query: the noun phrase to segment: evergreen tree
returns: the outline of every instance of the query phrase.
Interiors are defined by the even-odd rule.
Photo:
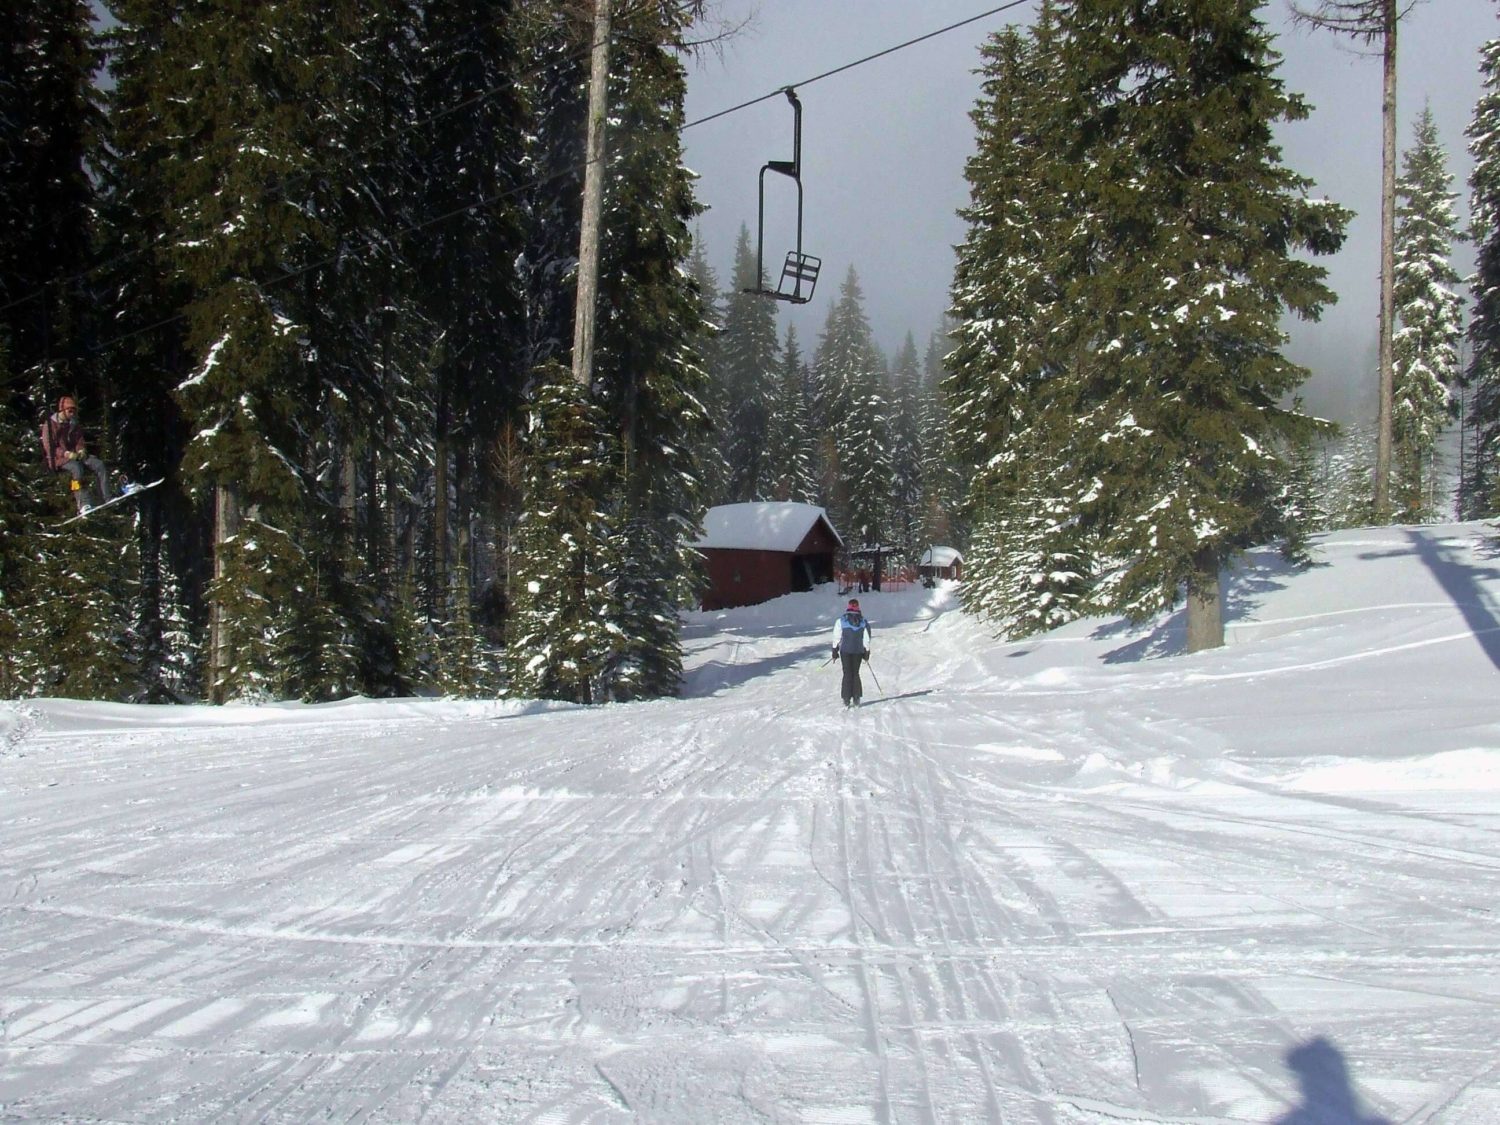
[[[775,500],[814,503],[817,496],[817,482],[813,460],[813,442],[809,427],[808,372],[802,356],[794,325],[789,324],[781,353],[781,362],[769,418],[766,460],[771,474],[769,496]]]
[[[198,640],[185,625],[199,604],[207,573],[201,561],[210,556],[209,527],[180,489],[176,473],[190,435],[174,389],[187,376],[191,363],[182,311],[190,297],[189,289],[168,259],[169,174],[179,142],[169,131],[157,107],[169,98],[174,76],[162,60],[181,47],[182,4],[153,0],[114,0],[107,6],[114,21],[104,40],[111,82],[107,92],[108,140],[100,168],[104,264],[99,272],[113,298],[115,332],[103,352],[115,394],[112,416],[118,436],[117,468],[136,480],[172,479],[135,502],[141,510],[141,590],[136,612],[143,653],[142,690],[147,699],[180,699],[190,678],[174,671],[196,666],[196,654],[173,647]]]
[[[717,277],[709,262],[700,233],[695,233],[692,252],[688,265],[688,273],[698,292],[703,329],[695,344],[708,377],[701,406],[709,424],[693,451],[692,460],[698,465],[705,503],[710,506],[728,502],[730,472],[723,453],[723,429],[729,410],[722,379],[719,340],[723,319]]]
[[[1045,2],[1029,40],[1012,28],[998,33],[983,48],[983,96],[970,115],[976,127],[976,151],[966,167],[971,203],[963,214],[969,224],[955,270],[952,344],[942,388],[945,444],[951,458],[972,468],[965,516],[976,527],[966,562],[966,608],[1018,630],[1055,625],[1080,606],[1094,572],[1093,543],[1078,512],[1092,495],[1086,476],[1067,472],[1074,464],[1073,436],[1077,425],[1078,389],[1067,376],[1078,355],[1078,322],[1084,315],[1067,288],[1094,270],[1094,246],[1103,242],[1100,207],[1087,205],[1062,155],[1076,142],[1075,123],[1052,111],[1062,89],[1057,10]],[[1054,552],[1067,561],[1057,569],[1044,564]]]
[[[1047,102],[1054,98],[1051,54],[1055,13],[1046,5],[1030,42],[1012,27],[996,34],[982,47],[982,96],[970,115],[976,130],[976,151],[966,164],[971,204],[960,213],[968,225],[958,256],[953,287],[954,341],[943,391],[950,405],[951,436],[957,456],[986,475],[995,473],[997,457],[1005,458],[1011,436],[1031,424],[1036,407],[1028,397],[1045,391],[1045,380],[1057,363],[1047,352],[1059,306],[1056,275],[1063,271],[1048,258],[1066,245],[1064,207],[1054,145],[1042,138]],[[983,492],[1002,501],[1006,493],[987,480]],[[1075,214],[1074,221],[1087,221],[1087,214]]]
[[[305,494],[301,505],[309,565],[322,607],[316,611],[318,641],[300,654],[302,692],[318,698],[351,690],[383,696],[409,687],[416,671],[401,664],[394,629],[405,568],[415,565],[397,541],[397,526],[425,525],[439,509],[412,502],[433,475],[437,312],[456,286],[439,287],[423,268],[437,244],[453,252],[455,278],[466,277],[465,260],[452,243],[452,226],[461,225],[464,213],[449,190],[470,187],[448,175],[442,148],[463,128],[454,90],[472,79],[454,61],[452,7],[407,0],[341,0],[327,7],[328,55],[319,67],[314,97],[322,109],[319,165],[289,178],[286,191],[309,194],[313,211],[325,220],[327,251],[305,277],[303,319],[309,355],[300,369],[309,416],[299,433]],[[429,609],[440,602],[431,565],[420,567]],[[495,19],[487,16],[469,38],[489,47]]]
[[[600,681],[617,643],[603,609],[609,598],[606,547],[611,535],[599,500],[613,461],[613,450],[600,444],[603,421],[588,392],[574,382],[569,370],[555,363],[548,367],[546,381],[539,387],[526,432],[526,505],[517,526],[516,569],[513,576],[514,599],[505,658],[509,693],[515,696],[597,702]]]
[[[24,611],[22,627],[39,659],[30,684],[34,693],[83,699],[122,700],[132,696],[138,683],[139,646],[130,619],[138,562],[129,525],[110,524],[102,518],[55,529],[32,531],[30,541],[43,560],[34,575],[34,599]]]
[[[45,473],[38,456],[30,456],[37,439],[28,426],[19,424],[9,403],[0,398],[0,698],[15,698],[32,694],[45,658],[32,615],[33,607],[50,605],[42,585],[42,569],[34,533],[40,526],[55,519],[43,499],[41,481]],[[0,339],[0,378],[10,382],[3,339]]]
[[[723,329],[716,346],[718,397],[725,406],[723,455],[729,467],[728,502],[763,500],[770,496],[775,468],[767,458],[768,434],[780,358],[775,317],[776,302],[748,290],[760,289],[755,253],[746,227],[742,225],[736,244],[732,288],[726,296]]]
[[[595,393],[618,451],[618,475],[607,481],[603,501],[610,517],[608,626],[617,640],[593,693],[595,699],[628,699],[676,694],[682,659],[678,611],[698,585],[699,554],[689,547],[703,504],[702,483],[691,455],[709,426],[702,407],[709,380],[696,345],[705,331],[701,296],[686,273],[692,249],[691,224],[701,211],[692,194],[692,177],[683,164],[681,138],[687,75],[678,54],[696,6],[664,3],[621,12],[611,77],[612,100],[619,125],[609,151],[610,171],[603,227],[599,322],[595,366]]]
[[[890,467],[891,512],[886,537],[889,543],[898,547],[906,563],[915,564],[923,546],[921,533],[925,504],[923,475],[922,428],[922,372],[914,337],[908,333],[892,364],[888,415],[890,444],[887,457]]]
[[[103,400],[92,354],[91,312],[95,295],[89,284],[95,204],[91,167],[101,126],[94,80],[100,59],[91,35],[92,10],[86,0],[15,0],[0,28],[0,336],[7,347],[12,377],[3,391],[21,417],[38,416],[64,392],[98,403]]]
[[[521,360],[532,378],[550,361],[567,359],[573,335],[576,266],[578,254],[585,155],[589,28],[570,16],[567,4],[555,1],[522,5],[516,13],[522,72],[521,90],[529,108],[530,126],[524,168],[528,176],[521,194],[525,241],[518,267],[525,306],[525,338]]]
[[[1007,637],[1019,638],[1058,627],[1077,617],[1087,596],[1091,580],[1089,547],[1074,518],[1078,498],[1067,493],[1068,482],[1060,474],[1045,472],[1028,477],[1026,485],[988,530],[988,537],[999,540],[998,574],[993,578],[997,596],[994,604],[984,606],[988,615],[1004,623]]]
[[[1463,512],[1467,518],[1490,517],[1500,512],[1500,410],[1500,38],[1486,42],[1481,52],[1482,91],[1466,133],[1474,161],[1470,184],[1471,238],[1476,248],[1476,270],[1471,282],[1472,312],[1469,327],[1471,350],[1466,379],[1471,389],[1468,414],[1473,429],[1475,472],[1467,476],[1467,497]]]
[[[1455,290],[1460,279],[1450,260],[1459,227],[1452,206],[1455,197],[1430,107],[1418,118],[1413,146],[1407,153],[1398,187],[1395,245],[1395,308],[1399,325],[1394,338],[1395,378],[1391,493],[1396,513],[1407,522],[1426,522],[1438,517],[1436,450],[1439,436],[1456,409],[1449,389],[1458,383],[1458,345],[1462,332],[1461,301]]]
[[[1456,398],[1458,410],[1458,454],[1457,458],[1458,478],[1454,513],[1459,520],[1479,519],[1488,500],[1490,489],[1485,466],[1480,456],[1482,446],[1471,409],[1472,393],[1467,383],[1461,383],[1457,390]]]
[[[1320,515],[1319,526],[1331,530],[1369,526],[1374,520],[1374,507],[1368,484],[1374,470],[1376,438],[1373,425],[1367,423],[1344,427],[1336,434],[1321,434],[1312,442],[1316,471],[1315,509]]]
[[[920,546],[941,545],[957,546],[967,542],[959,512],[966,498],[955,458],[947,399],[942,388],[945,376],[944,357],[952,347],[947,332],[939,330],[930,336],[924,359],[922,382],[918,404],[921,489],[923,500]]]
[[[425,196],[417,275],[424,315],[439,329],[440,341],[433,353],[435,387],[432,588],[442,593],[440,618],[470,613],[452,600],[471,583],[457,583],[452,570],[463,565],[474,578],[472,553],[474,508],[494,493],[494,485],[480,477],[505,422],[519,409],[529,371],[522,348],[525,337],[523,288],[514,266],[524,247],[518,202],[524,169],[519,159],[527,126],[513,82],[520,60],[508,0],[429,0],[423,6],[423,34],[428,44],[422,74],[422,111],[430,121],[415,152]]]
[[[878,393],[886,368],[871,333],[863,304],[864,298],[855,269],[851,264],[836,302],[830,307],[813,365],[813,414],[820,497],[833,522],[850,545],[878,543],[887,509],[888,472],[883,453],[884,404]]]
[[[154,570],[153,576],[161,585],[160,590],[153,593],[151,603],[159,612],[160,626],[155,641],[157,647],[153,650],[143,642],[142,697],[147,702],[183,702],[202,697],[201,666],[199,660],[201,638],[190,616],[190,608],[181,581],[169,564]],[[170,559],[172,553],[164,551],[163,558]]]
[[[276,667],[276,610],[312,581],[299,525],[305,499],[302,422],[306,419],[311,351],[307,312],[311,303],[290,280],[327,254],[329,231],[308,200],[321,137],[317,120],[300,110],[317,92],[320,10],[291,3],[254,7],[215,2],[193,9],[178,26],[159,63],[168,72],[152,101],[174,148],[163,167],[168,210],[162,253],[187,293],[185,344],[194,364],[177,391],[193,434],[184,459],[201,496],[215,500],[214,579],[207,592],[213,616],[208,692],[214,700],[275,692],[284,671]]]
[[[455,588],[451,598],[452,618],[446,625],[441,652],[441,687],[446,693],[459,698],[478,698],[494,695],[498,689],[497,662],[475,625],[470,608],[472,602],[467,565],[460,562],[454,572]]]
[[[1225,0],[1209,5],[1182,0],[1093,0],[1060,9],[1056,74],[1064,81],[1046,129],[1054,136],[1069,134],[1070,205],[1094,216],[1093,224],[1078,224],[1068,251],[1084,268],[1064,277],[1063,301],[1073,312],[1066,341],[1073,354],[1066,376],[1080,497],[1076,515],[1116,566],[1094,592],[1100,606],[1141,618],[1173,604],[1187,587],[1189,649],[1222,644],[1219,570],[1237,551],[1288,532],[1286,455],[1313,422],[1282,402],[1307,374],[1280,354],[1282,311],[1313,318],[1331,297],[1320,269],[1294,255],[1337,250],[1347,213],[1307,198],[1308,181],[1281,166],[1272,128],[1305,117],[1308,109],[1273,75],[1277,60],[1254,0]]]

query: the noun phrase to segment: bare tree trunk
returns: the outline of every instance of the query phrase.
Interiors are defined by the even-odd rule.
[[[580,240],[572,366],[573,379],[584,387],[591,386],[592,382],[604,178],[607,118],[607,88],[611,26],[609,0],[594,0],[594,24],[591,57],[586,150],[587,158]]]
[[[341,548],[344,561],[345,577],[352,582],[357,580],[358,568],[357,465],[352,443],[346,438],[345,446],[339,455],[339,496]]]
[[[1394,371],[1393,343],[1394,323],[1394,241],[1397,129],[1396,117],[1397,87],[1397,0],[1384,0],[1382,125],[1381,254],[1379,350],[1379,401],[1374,500],[1376,522],[1385,523],[1390,519],[1390,474],[1393,437]]]
[[[434,444],[434,488],[432,570],[429,594],[429,611],[434,618],[446,621],[446,592],[448,588],[450,567],[448,547],[450,519],[449,488],[450,426],[446,391],[440,391],[437,415],[437,432]]]
[[[380,471],[380,457],[373,439],[366,453],[364,471],[367,482],[367,492],[364,511],[365,517],[363,528],[366,567],[369,574],[379,576],[382,572],[382,543]]]
[[[216,595],[212,603],[210,617],[209,697],[211,702],[218,704],[225,702],[223,686],[224,675],[232,664],[234,655],[230,627],[223,614],[222,600]],[[225,577],[224,547],[238,532],[241,516],[241,506],[237,486],[220,484],[215,489],[214,554],[214,578],[216,585]]]
[[[1373,486],[1374,519],[1379,523],[1388,522],[1391,510],[1390,485],[1393,432],[1394,371],[1393,346],[1394,320],[1394,238],[1396,174],[1397,29],[1403,14],[1398,0],[1289,0],[1294,21],[1345,35],[1370,45],[1380,42],[1383,61],[1380,304],[1378,332],[1379,364],[1379,397],[1376,432],[1376,458]],[[1405,0],[1408,11],[1421,0]]]
[[[471,474],[468,442],[459,441],[454,451],[454,531],[455,543],[452,568],[455,572],[461,567],[472,576],[474,560],[471,556],[472,547],[470,531],[472,520],[470,497]],[[456,589],[453,595],[454,601],[468,595]],[[470,607],[465,603],[462,612],[467,613]],[[459,613],[455,606],[455,617]]]
[[[1195,572],[1188,582],[1186,651],[1190,653],[1223,646],[1224,634],[1222,607],[1222,588],[1217,557],[1211,552],[1201,552],[1195,560]]]

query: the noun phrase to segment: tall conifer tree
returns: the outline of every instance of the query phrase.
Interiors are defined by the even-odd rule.
[[[774,470],[767,458],[768,433],[780,357],[775,314],[777,303],[748,290],[760,289],[761,281],[756,275],[757,263],[747,228],[742,225],[736,242],[732,287],[725,297],[724,321],[716,352],[719,393],[725,407],[723,452],[730,471],[728,497],[731,502],[763,500],[772,495],[771,480]]]
[[[1438,437],[1453,415],[1456,403],[1449,390],[1458,382],[1458,344],[1463,331],[1461,301],[1456,291],[1460,278],[1451,260],[1459,225],[1452,206],[1455,196],[1430,107],[1419,117],[1398,185],[1395,245],[1395,308],[1399,325],[1394,339],[1395,378],[1391,493],[1397,515],[1408,523],[1435,519],[1439,512],[1437,450]]]
[[[1186,0],[1091,0],[1062,9],[1060,63],[1068,87],[1055,108],[1060,122],[1077,122],[1074,158],[1080,198],[1100,213],[1103,238],[1088,274],[1069,280],[1068,297],[1086,313],[1074,337],[1080,353],[1069,378],[1079,389],[1082,465],[1097,484],[1081,514],[1098,529],[1103,552],[1120,564],[1100,590],[1100,604],[1141,617],[1171,605],[1187,587],[1189,649],[1223,644],[1219,570],[1238,550],[1287,532],[1287,513],[1276,505],[1288,473],[1286,457],[1311,421],[1281,404],[1308,374],[1281,355],[1283,311],[1313,319],[1333,296],[1324,283],[1324,271],[1294,255],[1331,252],[1341,245],[1345,211],[1308,198],[1309,181],[1283,167],[1271,130],[1309,111],[1273,74],[1278,61],[1254,0],[1202,4]]]
[[[779,501],[816,502],[817,484],[813,461],[813,444],[810,430],[808,399],[808,374],[794,325],[789,324],[782,347],[780,367],[769,421],[766,457],[770,474],[770,498]]]
[[[855,268],[851,265],[826,319],[813,364],[813,420],[821,500],[849,545],[877,542],[886,508],[884,495],[868,488],[871,473],[888,482],[888,475],[876,461],[883,456],[872,444],[880,440],[884,418],[872,415],[872,405],[884,376],[884,362],[874,341],[864,306],[864,297]]]
[[[680,148],[687,75],[679,54],[697,6],[663,3],[621,13],[612,79],[619,128],[610,150],[612,191],[606,196],[596,390],[621,457],[609,507],[613,517],[609,621],[617,641],[595,696],[602,699],[652,698],[676,693],[681,672],[680,609],[698,586],[699,555],[689,548],[703,504],[702,484],[690,454],[709,425],[703,406],[709,380],[697,347],[705,329],[701,297],[685,270],[692,252],[691,225],[700,212]]]
[[[919,556],[924,504],[922,433],[922,371],[914,337],[908,332],[893,361],[890,382],[888,418],[891,511],[886,539],[901,550],[903,561],[915,564]]]
[[[89,440],[92,451],[109,450],[109,405],[95,352],[93,315],[98,290],[92,273],[95,199],[91,170],[96,167],[99,119],[93,82],[99,59],[91,37],[91,8],[81,0],[18,0],[0,23],[0,521],[5,542],[0,548],[0,642],[8,651],[0,661],[0,694],[17,695],[54,689],[67,674],[78,693],[103,699],[116,678],[129,690],[111,654],[122,651],[116,615],[125,608],[110,601],[108,552],[74,544],[74,536],[49,529],[70,506],[53,473],[42,468],[38,425],[63,393],[78,395],[89,412]],[[68,668],[87,650],[75,642],[81,629],[102,646],[99,661],[113,670],[82,685],[76,678],[88,670]],[[87,596],[100,615],[93,623],[75,623],[67,637],[53,628],[74,592]],[[84,590],[73,580],[97,567],[94,590]],[[68,588],[51,589],[66,579]]]
[[[177,390],[195,436],[185,452],[186,467],[216,514],[209,693],[214,700],[276,692],[286,673],[277,664],[289,625],[281,611],[316,583],[301,526],[306,501],[303,438],[310,352],[306,297],[294,282],[327,254],[329,227],[308,205],[321,136],[319,119],[302,111],[317,95],[318,56],[324,49],[321,8],[289,2],[248,7],[216,1],[196,8],[176,27],[159,63],[167,72],[154,103],[173,146],[164,167],[168,214],[162,252],[189,295],[185,310],[191,369]]]
[[[38,413],[64,392],[87,397],[97,424],[103,425],[104,410],[93,362],[89,311],[93,306],[91,266],[95,192],[89,169],[96,157],[101,124],[94,81],[100,60],[91,33],[91,6],[83,0],[15,0],[0,27],[0,334],[5,337],[13,378],[4,391],[24,414]]]
[[[1476,270],[1471,282],[1472,311],[1469,328],[1471,351],[1466,376],[1470,389],[1468,414],[1474,437],[1474,472],[1467,476],[1462,514],[1467,518],[1483,518],[1500,513],[1500,37],[1483,45],[1480,62],[1481,94],[1466,132],[1474,162],[1470,182],[1471,237],[1476,249]]]

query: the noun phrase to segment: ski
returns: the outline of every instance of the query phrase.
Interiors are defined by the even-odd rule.
[[[165,478],[161,478],[149,483],[135,486],[117,496],[113,497],[101,504],[97,505],[63,521],[61,527],[84,519],[93,514],[101,511],[121,502],[134,498],[143,492],[151,489],[163,483]]]

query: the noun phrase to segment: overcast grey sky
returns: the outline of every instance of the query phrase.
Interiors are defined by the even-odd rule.
[[[964,236],[956,211],[968,202],[963,168],[974,142],[968,113],[979,95],[978,47],[1006,23],[1029,23],[1034,10],[1030,2],[809,85],[809,78],[1000,6],[996,0],[720,0],[715,7],[729,23],[751,17],[751,26],[692,67],[687,102],[686,159],[699,176],[698,195],[710,208],[699,227],[722,287],[729,282],[734,242],[743,223],[755,234],[758,173],[762,162],[791,157],[792,111],[782,95],[717,120],[690,124],[745,101],[795,84],[803,104],[804,250],[824,259],[815,300],[807,306],[778,305],[781,330],[793,322],[807,351],[814,347],[849,266],[856,268],[877,342],[890,355],[910,331],[922,350],[946,307],[955,246]],[[1322,260],[1341,299],[1316,325],[1292,327],[1291,356],[1315,370],[1309,405],[1345,421],[1373,412],[1378,263],[1380,64],[1331,34],[1290,27],[1285,0],[1268,0],[1262,15],[1277,33],[1284,82],[1314,106],[1312,118],[1281,130],[1284,158],[1292,169],[1315,180],[1315,191],[1357,211],[1342,252]],[[1399,45],[1399,141],[1404,152],[1421,106],[1430,103],[1449,154],[1460,215],[1466,220],[1469,159],[1463,135],[1479,93],[1479,47],[1500,33],[1495,0],[1423,0],[1403,23]],[[765,268],[774,277],[796,237],[790,218],[791,181],[769,175]],[[1462,273],[1471,269],[1473,255],[1465,245],[1455,257]]]

